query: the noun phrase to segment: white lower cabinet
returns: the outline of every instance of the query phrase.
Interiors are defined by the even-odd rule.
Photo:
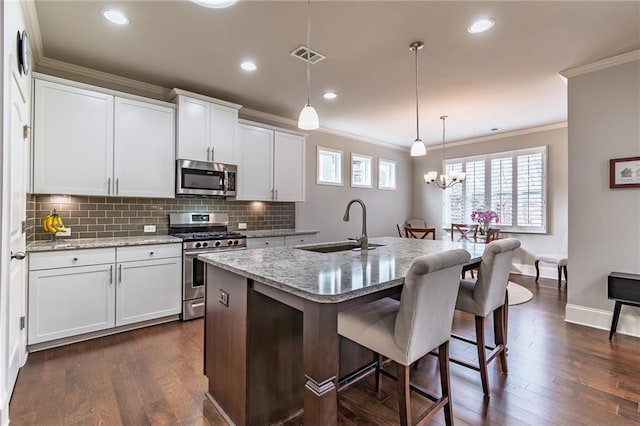
[[[177,314],[181,311],[182,254],[181,243],[115,248],[86,249],[36,253],[30,253],[28,335],[28,345],[60,339]]]
[[[306,244],[311,244],[316,242],[317,238],[317,234],[303,234],[299,235],[292,235],[284,237],[284,246],[292,246]]]
[[[317,234],[299,234],[297,235],[278,236],[270,237],[256,237],[247,239],[247,249],[291,246],[314,243],[317,239]]]
[[[116,295],[116,326],[124,325],[180,313],[181,309],[181,272],[182,258],[167,258],[169,259],[147,260],[119,263],[119,277]]]

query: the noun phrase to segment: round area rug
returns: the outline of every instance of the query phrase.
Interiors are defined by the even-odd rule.
[[[509,281],[507,286],[509,302],[509,306],[514,305],[521,304],[527,302],[533,298],[533,293],[529,290],[522,286],[513,282]]]

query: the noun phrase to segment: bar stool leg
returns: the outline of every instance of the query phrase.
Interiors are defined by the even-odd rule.
[[[410,367],[397,363],[397,373],[398,399],[400,419],[401,426],[406,426],[411,425],[410,392],[410,376],[409,378]]]
[[[450,381],[449,358],[449,340],[441,345],[438,350],[439,361],[439,365],[441,380],[442,396],[447,398],[447,402],[444,407],[445,425],[450,426],[453,424],[453,413],[452,402],[450,394]]]
[[[481,378],[482,386],[484,394],[488,397],[489,395],[488,374],[487,367],[485,346],[484,317],[479,316],[475,316],[475,321],[477,341],[477,347],[479,367]]]

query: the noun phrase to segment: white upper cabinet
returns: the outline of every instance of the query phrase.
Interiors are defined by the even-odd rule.
[[[275,197],[276,201],[304,201],[305,197],[305,138],[302,136],[275,131],[274,159],[274,187],[276,191]]]
[[[273,199],[273,163],[271,159],[273,158],[273,147],[274,135],[272,130],[262,128],[250,125],[240,124],[239,128],[238,167],[236,200],[265,200],[269,201]]]
[[[163,106],[123,98],[116,97],[115,101],[114,166],[115,192],[118,196],[159,197],[172,198],[175,193],[175,173],[171,173],[175,166],[173,150],[174,138],[174,109]]]
[[[108,185],[113,173],[113,127],[114,117],[113,96],[93,91],[42,80],[35,80],[34,125],[33,137],[34,143],[33,155],[34,159],[33,192],[38,193],[95,195],[108,195]]]
[[[238,109],[242,106],[178,89],[173,89],[174,99],[178,106],[178,118],[177,159],[183,159],[230,164],[237,164],[236,151],[236,129],[238,118]]]
[[[238,185],[236,199],[241,200],[254,200],[300,202],[305,200],[305,137],[301,135],[279,130],[273,127],[249,122],[244,122],[239,125],[238,162]]]
[[[43,75],[46,79],[35,79],[33,173],[33,192],[49,194],[128,196],[173,198],[175,194],[175,108],[172,104],[138,97],[116,97],[121,93]]]

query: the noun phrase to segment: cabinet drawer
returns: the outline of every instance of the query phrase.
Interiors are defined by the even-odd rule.
[[[115,262],[115,248],[100,248],[98,249],[90,249],[68,250],[44,252],[30,253],[29,258],[29,270],[33,271],[38,270],[59,268],[81,266],[95,265],[111,263]]]
[[[262,238],[247,238],[247,249],[263,248],[278,247],[283,247],[285,244],[284,237],[264,237]]]
[[[285,236],[285,246],[292,246],[306,244],[310,244],[316,242],[317,238],[317,234],[306,234],[302,235]]]
[[[117,262],[121,262],[147,260],[175,257],[182,257],[182,247],[180,243],[175,244],[164,244],[124,247],[117,248]]]

